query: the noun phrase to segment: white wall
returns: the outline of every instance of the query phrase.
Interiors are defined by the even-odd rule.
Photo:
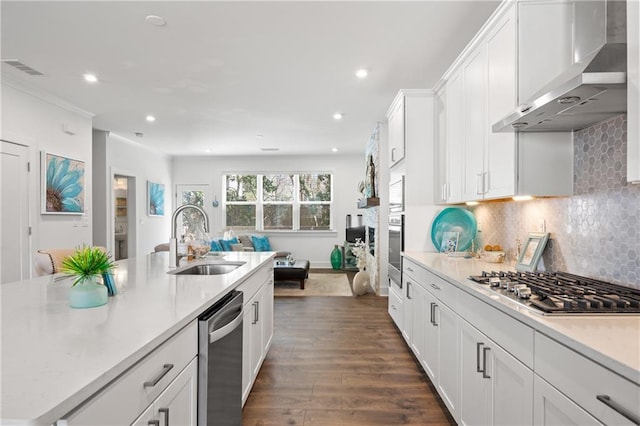
[[[322,156],[297,156],[195,157],[173,158],[173,176],[175,185],[200,184],[209,184],[209,193],[205,208],[211,220],[211,236],[219,236],[222,232],[222,219],[223,211],[221,207],[213,208],[210,203],[214,196],[220,201],[223,197],[221,175],[226,172],[276,172],[280,171],[307,172],[315,171],[333,173],[334,202],[333,207],[334,232],[303,232],[299,233],[273,232],[266,232],[274,249],[291,251],[296,258],[309,260],[312,268],[330,268],[329,255],[335,244],[343,245],[345,236],[346,214],[358,215],[362,213],[356,206],[358,196],[357,182],[365,178],[365,155],[335,155]]]
[[[31,251],[48,248],[70,248],[92,243],[92,146],[91,139],[92,115],[42,93],[38,93],[3,79],[2,86],[2,127],[0,133],[2,139],[28,146],[31,168],[29,180],[29,193],[24,195],[29,197],[30,223],[32,228]],[[85,215],[63,215],[41,214],[41,179],[40,156],[41,150],[85,161]],[[63,132],[63,123],[75,130],[74,136]]]
[[[117,174],[135,177],[135,187],[127,190],[136,196],[135,206],[128,206],[128,214],[135,217],[135,231],[130,225],[128,231],[134,235],[130,240],[134,248],[129,247],[128,258],[141,256],[152,252],[155,246],[160,243],[168,242],[170,235],[170,220],[173,209],[173,196],[171,168],[171,158],[164,154],[154,151],[135,142],[112,133],[96,130],[94,134],[94,148],[97,152],[104,152],[103,164],[99,165],[105,175],[101,185],[94,187],[94,196],[101,198],[102,204],[106,206],[110,214],[102,219],[107,221],[96,225],[95,234],[96,241],[105,242],[108,249],[113,253],[114,215],[113,176]],[[165,216],[148,216],[147,201],[147,181],[165,184]]]

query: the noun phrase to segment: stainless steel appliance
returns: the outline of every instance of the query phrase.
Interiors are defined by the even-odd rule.
[[[473,281],[485,285],[503,297],[516,301],[536,312],[544,315],[601,314],[640,314],[640,290],[585,277],[562,272],[482,272],[482,275],[468,277]]]
[[[198,386],[198,426],[225,425],[242,425],[242,387],[243,293],[239,291],[232,291],[215,304],[199,318]]]
[[[390,285],[395,285],[401,289],[402,287],[402,278],[401,273],[402,269],[401,262],[401,254],[404,249],[404,214],[400,213],[390,213],[388,226],[389,246],[388,273],[390,281]]]
[[[403,176],[398,180],[390,183],[389,188],[389,212],[404,212],[405,177]]]

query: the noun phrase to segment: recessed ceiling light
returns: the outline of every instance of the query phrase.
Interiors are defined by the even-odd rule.
[[[363,79],[367,77],[368,75],[368,70],[364,69],[358,69],[355,74],[357,78]]]
[[[334,119],[337,120],[341,120],[343,118],[343,114],[341,113],[335,113],[333,116]]]
[[[146,121],[151,122],[157,121],[155,117],[151,115],[147,115],[146,117]]]
[[[333,152],[338,152],[338,148],[335,147],[330,150]]]
[[[161,27],[166,25],[166,20],[160,16],[154,15],[149,15],[145,17],[145,20],[150,24],[156,26]]]
[[[98,79],[96,75],[87,73],[83,75],[84,80],[90,83],[94,83],[98,82]]]

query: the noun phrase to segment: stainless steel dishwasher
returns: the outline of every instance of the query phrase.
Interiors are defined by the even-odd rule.
[[[199,318],[198,389],[198,426],[225,425],[242,425],[242,385],[243,293],[239,291],[232,291],[217,302]]]

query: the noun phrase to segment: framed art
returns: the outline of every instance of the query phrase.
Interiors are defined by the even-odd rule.
[[[442,240],[440,250],[440,252],[447,253],[454,252],[457,250],[459,237],[459,232],[453,231],[446,231],[442,233]]]
[[[163,184],[147,181],[148,190],[147,192],[148,198],[147,196],[148,216],[164,216],[165,200],[165,185]]]
[[[63,214],[80,215],[85,213],[85,162],[67,157],[43,151],[41,153],[41,214]]]
[[[526,241],[518,259],[516,265],[516,270],[527,272],[535,272],[539,261],[547,243],[549,237],[549,233],[529,233]]]

